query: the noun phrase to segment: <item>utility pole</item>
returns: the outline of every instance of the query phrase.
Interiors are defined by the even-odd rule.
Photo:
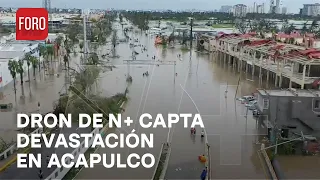
[[[87,16],[89,12],[87,11],[89,10],[82,10],[83,20],[83,28],[84,44],[83,48],[84,46],[84,58],[85,62],[87,60],[87,56],[89,52],[88,46],[87,33]]]
[[[190,40],[190,51],[192,49],[193,35],[193,17],[191,17],[190,20],[190,38],[189,36]]]

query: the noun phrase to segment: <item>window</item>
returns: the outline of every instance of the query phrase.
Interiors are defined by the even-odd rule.
[[[263,107],[264,109],[268,109],[269,107],[269,100],[267,99],[263,99]]]
[[[315,100],[314,103],[314,107],[315,109],[319,109],[320,107],[320,100]]]

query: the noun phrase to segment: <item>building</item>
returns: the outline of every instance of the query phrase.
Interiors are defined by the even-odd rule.
[[[286,7],[282,7],[282,14],[287,14],[287,8]]]
[[[317,137],[320,137],[320,90],[298,90],[293,88],[285,90],[281,89],[277,90],[271,90],[257,89],[257,106],[258,110],[262,112],[263,116],[260,116],[265,123],[272,126],[270,128],[282,129],[280,130],[287,132],[287,138],[288,138],[294,135],[300,135],[302,131],[303,135],[309,135]]]
[[[261,14],[265,13],[265,11],[264,4],[260,4],[262,5],[257,5],[256,9],[256,13],[260,13]]]
[[[227,13],[231,13],[232,12],[232,8],[234,7],[227,5],[223,6],[221,6],[220,11],[220,12]]]
[[[247,6],[243,4],[238,4],[234,6],[233,11],[233,15],[236,17],[245,17],[247,13]]]
[[[318,3],[314,4],[304,4],[302,10],[302,15],[309,16],[316,16],[320,14],[320,4]]]
[[[270,8],[269,13],[273,13],[280,14],[280,0],[270,0]]]

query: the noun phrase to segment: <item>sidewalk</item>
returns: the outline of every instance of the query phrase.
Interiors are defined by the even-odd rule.
[[[175,136],[187,136],[183,135],[176,134],[173,136],[171,151],[169,162],[165,176],[165,179],[200,179],[201,172],[205,167],[205,163],[201,163],[198,158],[199,155],[205,154],[204,144],[204,137],[202,142],[199,131],[196,135],[190,135],[191,140],[187,142],[185,141],[182,143],[178,142],[178,139],[181,139],[181,137],[174,137]],[[186,129],[186,133],[190,134],[190,130]]]

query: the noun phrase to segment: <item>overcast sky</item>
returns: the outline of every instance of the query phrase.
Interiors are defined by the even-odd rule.
[[[234,5],[239,3],[244,4],[248,6],[253,6],[254,2],[258,2],[260,4],[265,3],[266,11],[268,11],[270,4],[270,0],[51,0],[52,7],[67,8],[89,8],[106,9],[110,8],[121,9],[169,9],[176,10],[187,9],[208,10],[212,10],[216,9],[219,10],[222,5]],[[42,6],[42,0],[0,0],[0,6],[11,7],[38,7]],[[316,3],[320,1],[316,0],[281,0],[283,6],[287,7],[289,12],[293,12],[297,13],[299,9],[303,4],[310,3]]]

